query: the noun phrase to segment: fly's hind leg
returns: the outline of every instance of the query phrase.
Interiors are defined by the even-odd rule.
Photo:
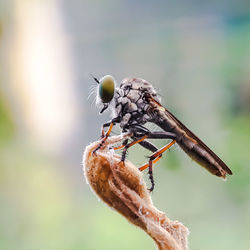
[[[160,149],[158,150],[149,157],[149,162],[138,169],[141,170],[141,171],[147,168],[148,168],[149,180],[150,178],[151,184],[151,188],[149,190],[150,192],[153,191],[155,185],[153,177],[153,163],[157,162],[162,156],[163,153],[168,149],[175,144],[176,140],[173,140],[173,141],[166,145]]]
[[[153,191],[155,184],[153,176],[152,166],[154,162],[155,163],[163,156],[161,155],[160,155],[153,160],[149,159],[149,162],[140,167],[139,170],[142,171],[148,168],[149,169],[148,171],[149,177],[151,184],[151,188],[149,190],[150,192]],[[146,140],[143,141],[139,143],[140,145],[154,153],[158,151],[158,149],[155,145],[150,142]]]
[[[159,132],[152,132],[148,133],[148,139],[172,139],[173,141],[165,146],[158,150],[155,146],[147,141],[143,141],[139,144],[142,146],[148,149],[154,153],[149,157],[149,162],[140,167],[139,170],[142,171],[148,168],[149,180],[150,178],[151,183],[151,187],[149,190],[150,192],[153,191],[155,185],[153,175],[153,164],[157,162],[162,156],[163,152],[164,152],[172,146],[176,142],[175,138],[176,138],[175,134],[169,132],[161,131]]]

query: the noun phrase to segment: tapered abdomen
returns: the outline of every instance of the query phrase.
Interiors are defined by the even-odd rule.
[[[164,130],[170,132],[174,133],[176,136],[176,141],[181,148],[185,153],[199,164],[205,168],[211,173],[217,176],[225,179],[227,174],[232,175],[232,172],[220,158],[207,146],[196,136],[183,124],[173,115],[166,109],[158,103],[154,101],[154,123],[155,123]]]

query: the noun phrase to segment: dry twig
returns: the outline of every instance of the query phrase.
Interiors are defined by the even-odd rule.
[[[98,141],[91,144],[85,150],[83,161],[85,176],[89,184],[93,190],[103,201],[127,218],[130,222],[144,230],[156,243],[159,250],[172,249],[188,249],[187,244],[188,229],[181,223],[177,221],[171,221],[165,214],[154,207],[149,193],[140,171],[130,162],[126,161],[125,167],[120,161],[120,156],[113,153],[109,150],[109,146],[120,141],[129,135],[124,134],[117,136],[109,137],[106,142],[96,155],[92,154],[92,152],[100,142]]]

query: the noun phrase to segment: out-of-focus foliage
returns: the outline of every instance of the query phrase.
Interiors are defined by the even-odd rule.
[[[1,96],[1,92],[0,95],[0,146],[6,142],[8,140],[9,140],[14,131],[14,125],[12,120],[10,111],[7,107],[3,97]]]
[[[129,76],[141,77],[153,83],[161,95],[163,104],[167,107],[225,161],[235,174],[224,182],[208,173],[191,160],[177,147],[170,150],[154,168],[156,186],[152,198],[159,209],[166,212],[171,218],[181,220],[190,230],[190,249],[204,250],[217,249],[249,249],[250,243],[250,77],[250,9],[248,1],[212,1],[208,2],[156,1],[61,1],[15,0],[0,2],[0,186],[0,249],[10,250],[45,249],[138,249],[149,250],[155,247],[151,239],[96,199],[84,180],[81,163],[82,151],[89,142],[99,138],[101,124],[109,119],[108,115],[99,116],[94,104],[94,97],[87,98],[94,83],[88,73],[94,74],[97,78],[110,73],[120,82],[122,78]],[[130,150],[129,158],[138,166],[146,161],[149,153],[136,146]],[[154,141],[160,148],[166,141]]]

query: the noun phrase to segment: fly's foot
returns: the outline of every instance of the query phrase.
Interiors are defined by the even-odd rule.
[[[151,193],[154,189],[154,187],[155,185],[152,172],[150,173],[149,171],[149,178],[151,183],[151,187],[147,190]]]
[[[99,145],[92,151],[92,154],[96,156],[96,152],[100,149],[101,149],[106,140],[104,139],[106,138],[103,138]]]
[[[123,165],[124,167],[125,165],[125,160],[121,160],[121,162]]]
[[[99,146],[94,150],[92,151],[92,155],[96,156],[97,151],[102,147],[99,147]]]
[[[154,180],[153,183],[151,179],[151,186],[152,187],[148,188],[148,191],[151,193],[154,189],[154,185],[155,187]]]
[[[149,162],[149,166],[148,170],[149,178],[151,183],[151,187],[149,190],[148,188],[149,192],[152,192],[154,189],[155,184],[154,181],[152,167],[152,158],[150,158]]]

